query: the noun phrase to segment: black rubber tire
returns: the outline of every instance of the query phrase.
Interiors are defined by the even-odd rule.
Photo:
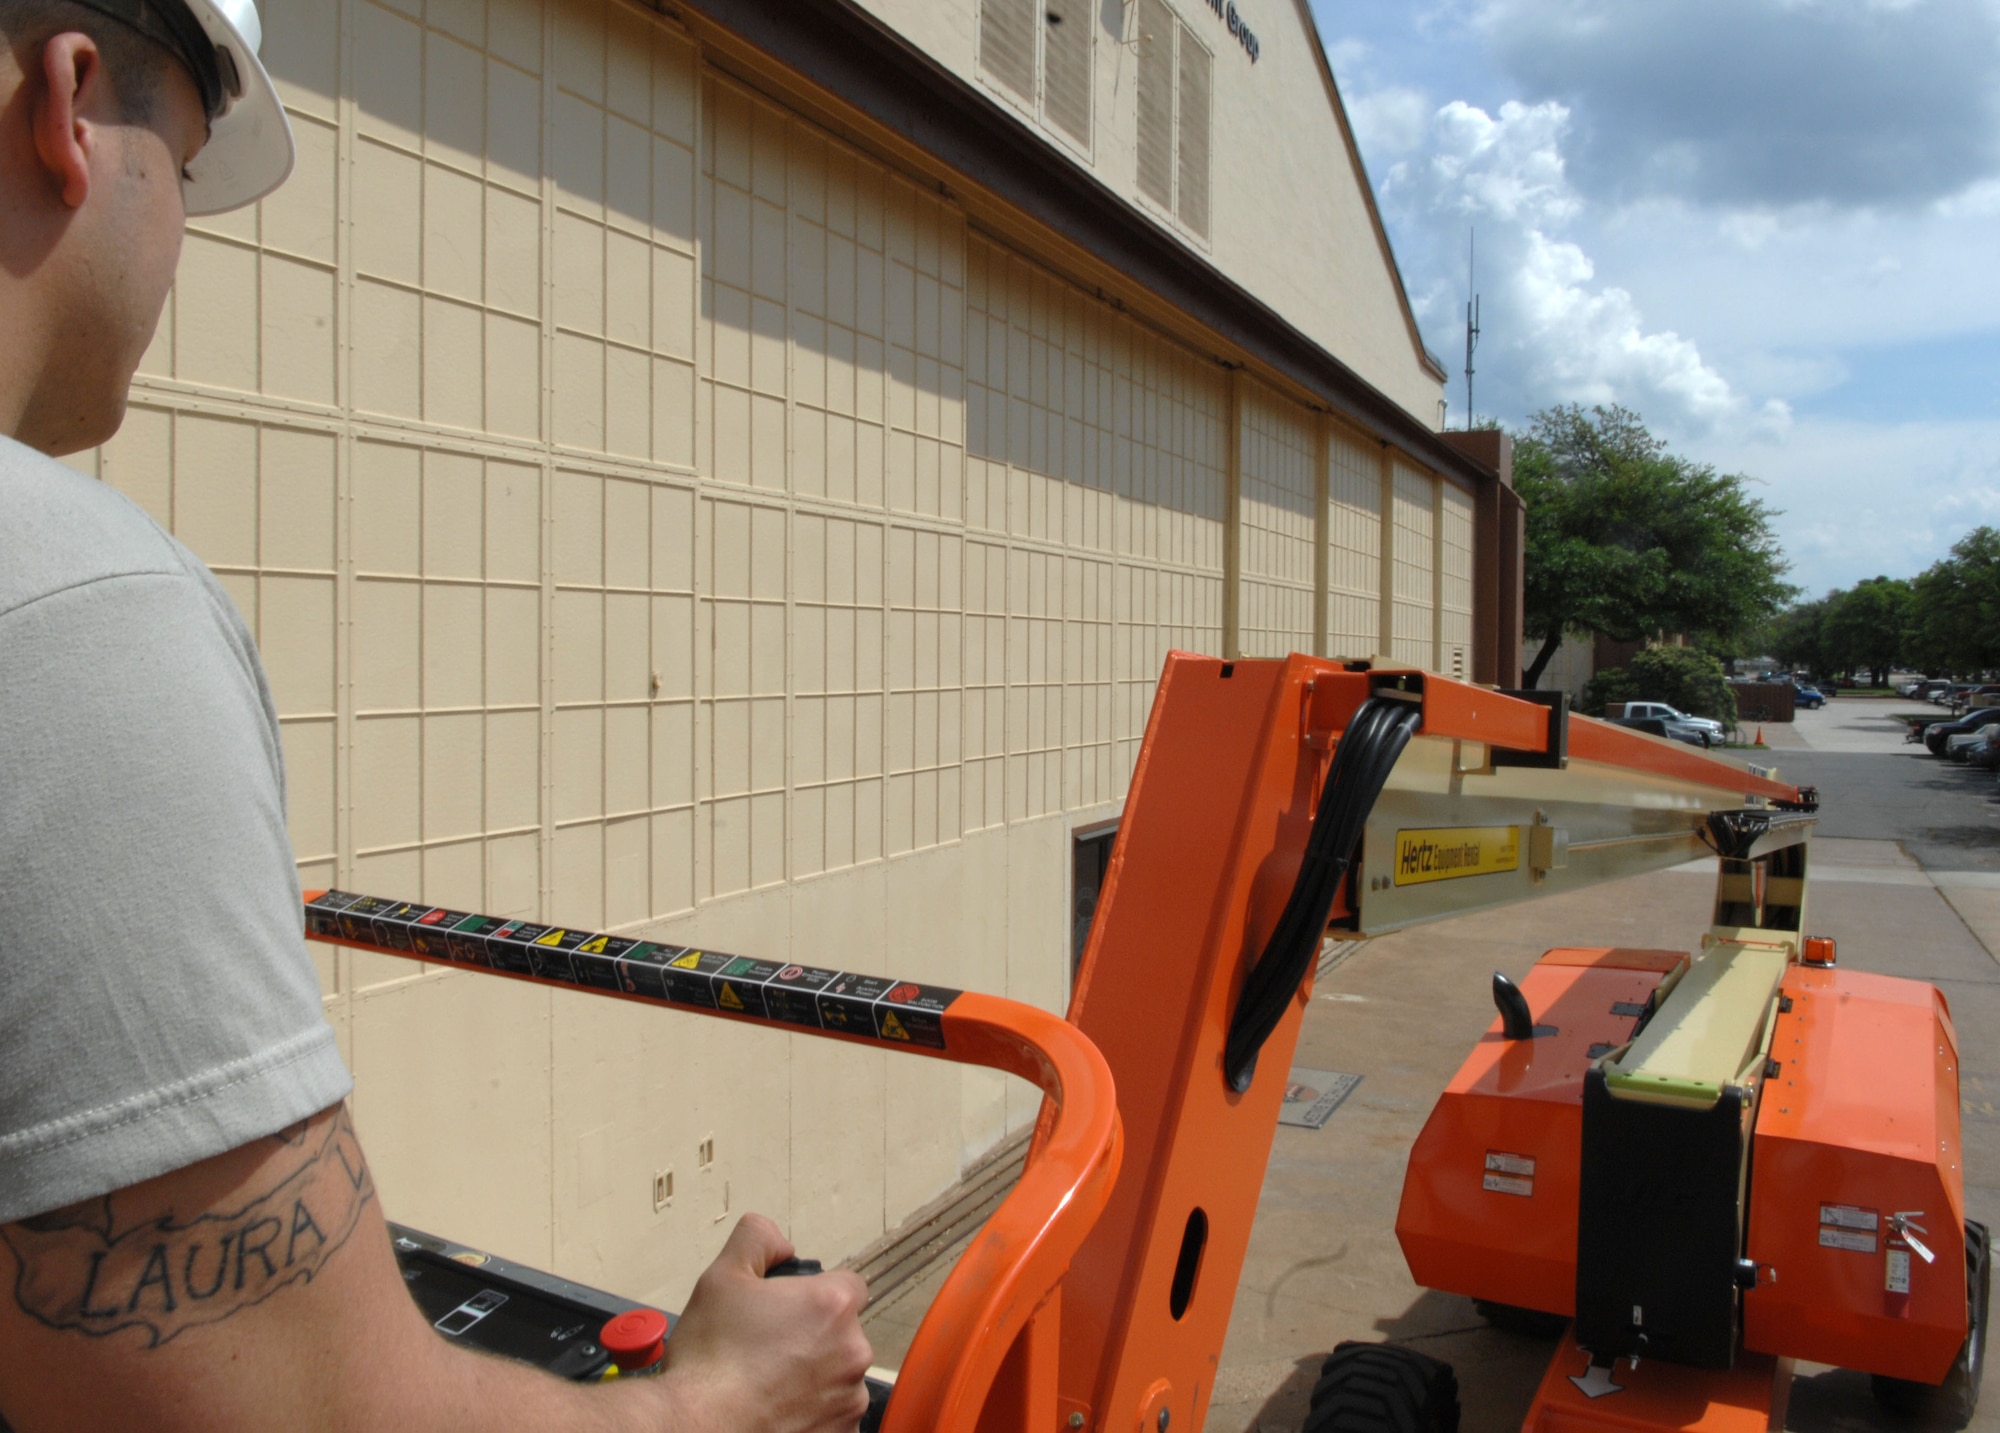
[[[1474,1299],[1474,1311],[1491,1326],[1507,1332],[1538,1339],[1553,1339],[1560,1335],[1570,1320],[1563,1315],[1493,1301]]]
[[[1991,1276],[1989,1232],[1984,1224],[1967,1220],[1965,1234],[1968,1316],[1968,1334],[1943,1384],[1933,1385],[1881,1375],[1871,1376],[1872,1395],[1884,1408],[1936,1429],[1962,1429],[1971,1421],[1977,1407],[1983,1370]]]
[[[1326,1360],[1310,1398],[1310,1409],[1301,1433],[1457,1433],[1460,1413],[1457,1381],[1451,1365],[1399,1345],[1350,1342],[1341,1343]]]

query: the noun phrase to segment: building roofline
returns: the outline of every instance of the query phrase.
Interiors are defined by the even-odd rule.
[[[1412,343],[1424,368],[1442,383],[1450,379],[1441,361],[1427,348],[1415,316],[1393,247],[1381,215],[1367,168],[1351,126],[1337,80],[1332,70],[1308,0],[1294,0],[1294,5],[1311,40],[1314,55],[1354,170],[1381,253],[1390,273]]]
[[[1491,477],[1333,354],[1012,115],[852,0],[648,0],[659,11],[689,13],[746,43],[1081,249],[1115,264],[1119,271],[1230,344],[1316,397],[1331,411],[1434,470],[1475,487]]]

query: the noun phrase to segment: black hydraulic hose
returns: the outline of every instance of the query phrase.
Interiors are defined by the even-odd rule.
[[[1421,709],[1410,701],[1376,696],[1363,703],[1339,740],[1292,893],[1263,951],[1247,978],[1233,1014],[1225,1048],[1225,1077],[1237,1092],[1248,1088],[1259,1051],[1276,1026],[1318,952],[1340,883],[1354,863],[1367,819],[1394,766],[1420,723]]]

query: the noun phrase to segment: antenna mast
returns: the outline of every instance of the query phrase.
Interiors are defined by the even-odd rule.
[[[1468,301],[1466,311],[1466,346],[1465,375],[1467,391],[1467,431],[1471,431],[1475,424],[1476,411],[1473,404],[1474,386],[1474,358],[1480,334],[1479,317],[1479,296],[1476,291],[1476,231],[1468,230]]]

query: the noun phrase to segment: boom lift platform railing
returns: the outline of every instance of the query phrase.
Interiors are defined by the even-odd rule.
[[[1762,771],[1629,730],[1577,717],[1543,694],[1505,694],[1406,668],[1301,657],[1227,662],[1174,652],[1165,664],[1067,1019],[997,997],[329,891],[308,899],[313,938],[832,1038],[1004,1070],[1038,1084],[1046,1097],[1022,1177],[945,1282],[912,1344],[881,1426],[890,1433],[1199,1429],[1209,1400],[1316,961],[1325,938],[1362,936],[1692,860],[1726,838],[1720,900],[1749,928],[1802,899],[1805,793]],[[1799,852],[1777,876],[1761,843]]]

